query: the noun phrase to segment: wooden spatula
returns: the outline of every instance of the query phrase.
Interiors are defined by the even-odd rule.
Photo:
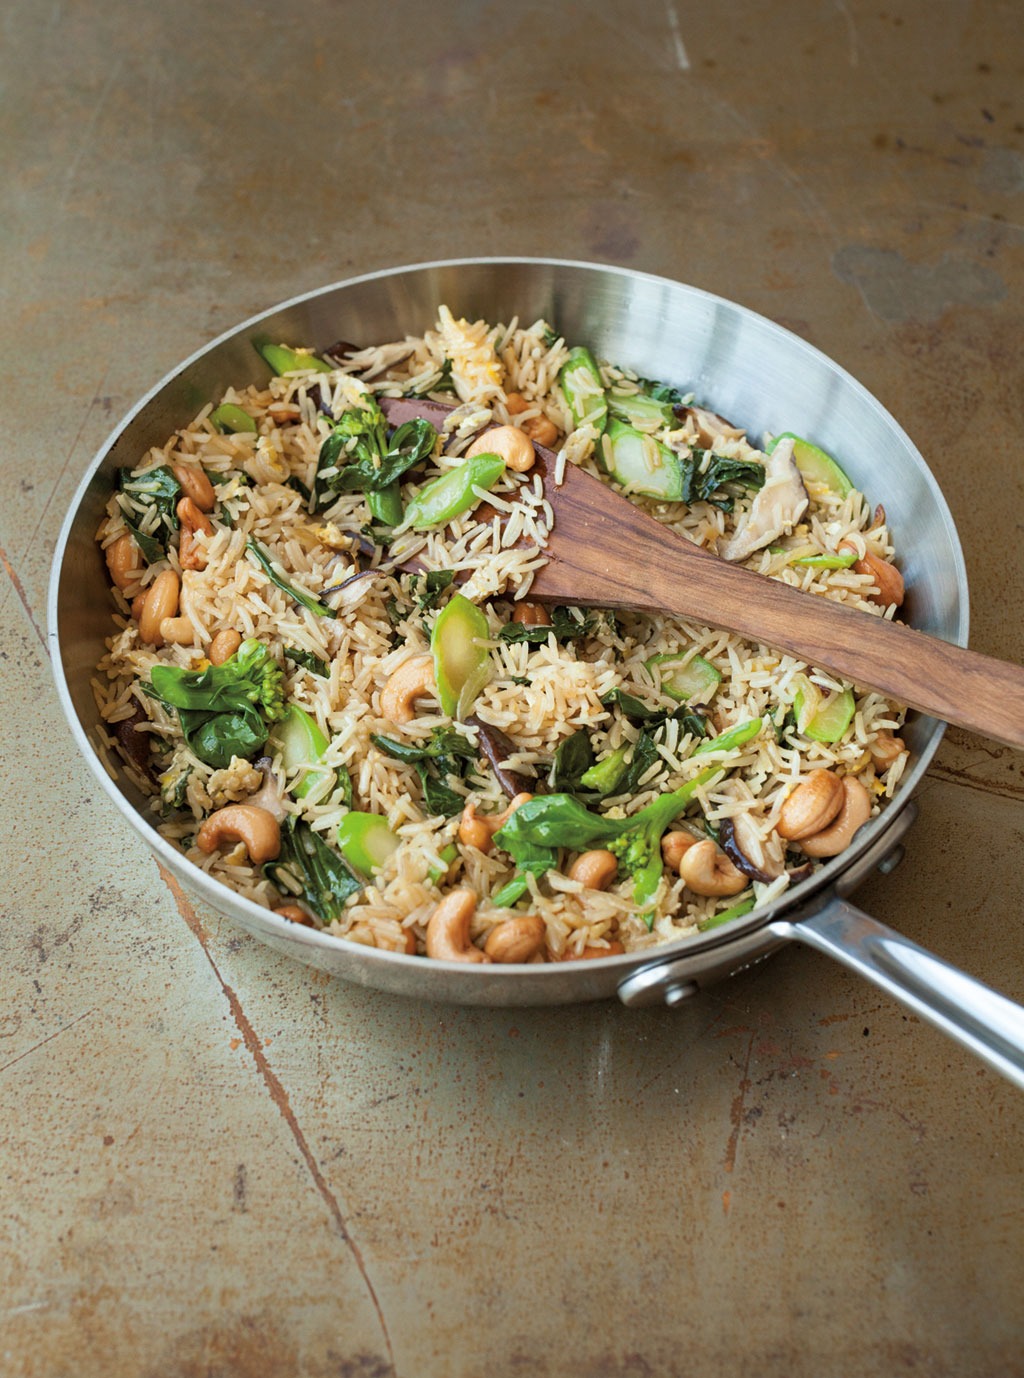
[[[865,688],[872,688],[925,713],[1013,747],[1024,748],[1024,668],[974,653],[897,623],[814,596],[725,561],[678,536],[607,485],[569,463],[560,484],[555,484],[555,454],[536,445],[538,471],[555,518],[546,549],[549,563],[536,573],[529,595],[532,601],[663,612],[726,630],[792,655]],[[394,426],[420,415],[440,427],[451,408],[422,399],[379,399]]]

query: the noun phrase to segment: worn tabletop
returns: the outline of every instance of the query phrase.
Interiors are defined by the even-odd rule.
[[[421,1005],[335,982],[274,954],[183,894],[121,822],[75,749],[56,702],[45,645],[45,598],[54,538],[83,471],[117,418],[170,367],[224,329],[290,295],[391,264],[474,255],[556,256],[627,265],[684,280],[760,310],[833,356],[875,393],[917,441],[941,483],[966,548],[975,650],[1022,661],[1021,455],[1024,406],[1024,46],[1017,4],[960,0],[504,5],[53,0],[2,7],[4,222],[3,644],[3,919],[0,936],[0,1373],[22,1376],[479,1375],[1008,1375],[1024,1373],[1024,1096],[942,1036],[827,959],[794,947],[679,1010],[629,1011],[617,1004],[489,1011]],[[903,868],[859,892],[863,908],[1015,998],[1024,999],[1021,874],[1024,756],[950,729],[925,781]]]

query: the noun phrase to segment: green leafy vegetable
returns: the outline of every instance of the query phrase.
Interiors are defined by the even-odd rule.
[[[760,463],[723,457],[708,451],[694,450],[689,459],[682,459],[682,500],[688,504],[704,500],[726,512],[732,511],[734,500],[731,496],[719,494],[719,490],[727,483],[733,483],[751,491],[761,489],[765,480],[765,468]]]
[[[626,772],[626,760],[629,750],[628,746],[622,746],[591,767],[581,776],[580,783],[583,789],[594,792],[602,798],[619,792],[618,787]]]
[[[327,678],[330,674],[330,667],[328,663],[311,652],[292,647],[284,647],[284,655],[294,663],[301,666],[322,678]]]
[[[151,673],[151,684],[142,686],[147,694],[176,711],[187,743],[197,757],[215,768],[226,768],[234,755],[250,759],[266,743],[270,723],[281,718],[284,712],[282,671],[263,642],[248,638],[228,661],[201,671],[188,671],[175,666],[155,665]]]
[[[528,625],[516,622],[506,623],[498,633],[499,638],[509,644],[526,643],[532,646],[545,645],[550,634],[554,634],[557,641],[564,642],[589,635],[593,628],[595,619],[589,612],[579,620],[570,608],[556,605],[550,609],[551,625]]]
[[[670,712],[657,708],[652,708],[641,700],[619,688],[610,691],[600,699],[605,707],[618,706],[622,713],[632,721],[646,724],[652,728],[669,720],[678,721],[688,733],[696,737],[704,737],[707,733],[706,719],[701,713],[682,708]]]
[[[681,407],[689,405],[692,397],[692,393],[685,393],[675,386],[659,381],[647,379],[638,379],[638,384],[648,396],[657,401],[667,403],[674,407]]]
[[[427,746],[414,746],[379,735],[371,735],[371,741],[385,754],[415,767],[421,779],[425,810],[429,815],[451,817],[462,812],[466,799],[445,783],[449,777],[463,778],[469,765],[476,763],[477,751],[459,732],[449,728],[434,728]]]
[[[660,839],[667,827],[691,801],[699,788],[720,776],[722,769],[710,766],[681,788],[663,795],[628,819],[612,819],[592,812],[571,795],[563,793],[538,796],[521,804],[495,836],[495,842],[512,856],[521,872],[535,870],[561,846],[580,853],[601,844],[618,857],[621,869],[634,878],[634,900],[642,906],[653,897],[662,874]]]
[[[169,466],[159,465],[133,478],[130,469],[123,468],[118,471],[119,504],[126,522],[147,561],[153,563],[162,558],[179,528],[176,506],[182,495],[181,486]],[[151,514],[154,508],[158,514],[156,525],[151,525]],[[149,528],[145,533],[141,528],[144,524]]]
[[[705,919],[700,921],[697,926],[700,932],[704,932],[718,927],[752,911],[756,903],[756,899],[752,895],[736,904]]]
[[[582,728],[563,740],[555,751],[549,777],[550,784],[554,790],[576,793],[580,790],[582,777],[594,764],[594,753],[588,732]]]
[[[326,493],[363,491],[374,517],[386,525],[396,526],[402,521],[402,505],[398,481],[405,471],[432,455],[438,432],[427,419],[416,418],[398,427],[388,440],[386,418],[375,400],[368,396],[360,405],[345,412],[333,424],[333,429],[321,445],[313,489],[314,510],[321,506]]]
[[[411,575],[410,587],[420,612],[430,611],[437,606],[443,593],[451,586],[455,578],[455,571],[446,569],[430,570],[425,576]],[[417,591],[421,577],[424,582],[424,590],[422,594]]]
[[[345,900],[363,888],[363,883],[309,825],[292,813],[281,825],[281,850],[277,860],[263,864],[264,874],[285,894],[293,894],[294,885],[289,885],[284,877],[292,878],[300,885],[302,897],[310,909],[324,923],[340,918],[343,912]]]
[[[280,572],[269,554],[253,537],[249,537],[246,543],[246,550],[250,552],[271,582],[287,594],[295,601],[316,615],[331,618],[337,618],[337,612],[311,594],[297,588]]]
[[[622,795],[635,793],[642,779],[648,771],[660,758],[653,735],[646,729],[642,729],[633,747],[631,758],[621,779],[616,786],[617,793]]]

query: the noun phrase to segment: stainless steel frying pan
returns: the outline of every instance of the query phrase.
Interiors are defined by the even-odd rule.
[[[457,316],[530,322],[544,315],[571,341],[588,343],[595,353],[688,388],[755,434],[793,428],[839,456],[859,487],[885,504],[909,591],[904,613],[915,627],[959,645],[967,644],[968,602],[963,556],[948,508],[921,455],[887,411],[845,371],[802,340],[742,307],[688,286],[624,269],[551,260],[495,259],[427,264],[363,276],[286,302],[217,339],[177,368],[136,405],[105,443],[79,487],[58,541],[50,590],[49,635],[58,691],[74,735],[97,780],[127,821],[185,886],[267,945],[349,981],[431,1000],[484,1005],[551,1004],[619,996],[627,1005],[680,1002],[794,939],[823,950],[883,988],[1024,1087],[1024,1010],[855,909],[847,898],[870,873],[894,866],[915,810],[910,800],[941,738],[943,724],[914,714],[904,733],[913,759],[890,806],[857,834],[853,846],[778,901],[724,927],[648,953],[568,964],[505,966],[436,962],[352,944],[284,921],[213,881],[160,837],[130,782],[110,780],[91,741],[97,717],[89,682],[111,624],[106,570],[94,538],[118,466],[130,465],[227,388],[263,379],[268,372],[250,343],[255,335],[321,348],[340,338],[369,343],[422,333],[445,302]]]

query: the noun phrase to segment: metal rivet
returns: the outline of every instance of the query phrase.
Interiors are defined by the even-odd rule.
[[[888,875],[900,865],[905,855],[905,848],[901,845],[897,845],[877,864],[877,871],[884,875]]]
[[[673,1007],[683,1002],[699,992],[699,985],[693,981],[673,981],[665,987],[664,999],[666,1006]]]

